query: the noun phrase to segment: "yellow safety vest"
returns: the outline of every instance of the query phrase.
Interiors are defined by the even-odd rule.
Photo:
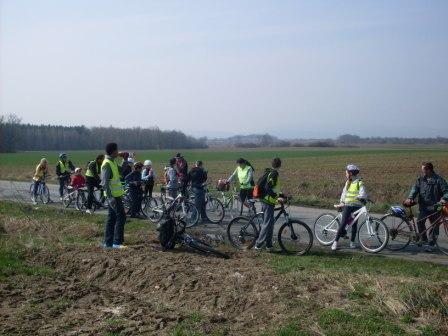
[[[90,165],[94,162],[95,162],[95,165],[98,176],[100,173],[100,169],[97,163],[96,162],[96,161],[92,161],[90,162],[89,162],[87,171],[86,172],[85,176],[92,177],[94,177],[94,175],[92,171],[90,169]]]
[[[277,178],[277,182],[276,183],[273,187],[273,191],[278,195],[274,197],[267,195],[262,199],[263,202],[271,205],[275,205],[277,202],[278,196],[281,190],[279,178]],[[270,179],[270,174],[271,174],[270,172],[267,178],[267,182],[269,182],[271,178]]]
[[[237,168],[237,172],[238,178],[240,185],[240,189],[252,189],[253,187],[249,180],[247,181],[249,173],[249,170],[252,168],[248,165],[247,165],[243,168],[242,168],[238,166]]]
[[[354,205],[362,205],[362,204],[358,199],[360,189],[363,184],[364,183],[360,180],[356,180],[352,182],[351,181],[350,185],[346,191],[344,202],[344,204],[353,206]]]
[[[104,169],[105,165],[108,163],[112,171],[112,176],[110,179],[109,184],[112,196],[115,197],[120,197],[124,195],[125,193],[120,177],[121,177],[119,171],[118,166],[116,162],[107,158],[105,158],[101,166],[101,169]],[[104,191],[105,196],[107,196],[106,191]]]
[[[60,169],[60,173],[63,174],[66,172],[70,172],[68,160],[66,164],[65,164],[61,161],[58,162]]]

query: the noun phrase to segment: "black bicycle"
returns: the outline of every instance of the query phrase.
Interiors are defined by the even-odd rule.
[[[311,230],[307,224],[297,219],[292,219],[287,209],[290,203],[282,204],[273,210],[277,212],[274,221],[274,225],[282,216],[285,221],[280,227],[278,233],[278,242],[282,252],[297,255],[302,255],[308,252],[311,248],[313,244],[313,235]],[[263,213],[260,212],[249,217],[245,216],[239,216],[230,221],[227,227],[227,236],[232,246],[238,249],[251,249],[255,244],[259,234],[263,220]]]
[[[208,255],[214,255],[222,258],[229,259],[228,255],[215,249],[209,244],[204,241],[193,236],[185,232],[187,223],[176,211],[177,203],[173,202],[167,206],[163,205],[163,213],[162,217],[164,220],[160,223],[159,234],[160,243],[163,251],[174,249],[176,244],[181,244],[189,247]]]

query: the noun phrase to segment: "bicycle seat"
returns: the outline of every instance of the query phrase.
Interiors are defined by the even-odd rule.
[[[255,204],[257,201],[254,199],[247,199],[247,202],[253,204]]]

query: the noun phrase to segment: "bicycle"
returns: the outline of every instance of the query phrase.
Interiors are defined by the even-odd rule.
[[[50,193],[45,180],[41,180],[38,186],[38,187],[35,200],[40,199],[43,204],[47,204],[52,202],[50,198]],[[33,200],[34,198],[34,190],[35,182],[33,181],[30,186],[30,194],[32,198]]]
[[[311,230],[307,224],[297,219],[292,218],[287,210],[289,206],[288,201],[273,209],[277,213],[274,219],[274,224],[283,216],[285,222],[279,227],[277,238],[282,251],[289,254],[300,255],[306,254],[311,248],[313,244],[313,235]],[[251,215],[250,217],[244,216],[240,216],[231,220],[227,227],[227,236],[232,246],[238,249],[251,249],[255,244],[260,232],[263,221],[263,212]]]
[[[228,255],[215,249],[210,245],[204,241],[186,233],[186,223],[182,216],[179,216],[176,210],[176,202],[172,202],[166,208],[165,204],[161,204],[162,214],[162,218],[166,218],[165,222],[160,225],[159,234],[160,243],[163,251],[167,251],[173,249],[178,243],[189,247],[206,254],[228,259]],[[182,195],[178,195],[175,200],[182,201]]]
[[[389,213],[383,216],[382,218],[388,225],[390,236],[389,243],[387,248],[393,251],[401,250],[407,247],[412,242],[420,247],[423,242],[423,236],[428,233],[431,233],[438,225],[440,231],[435,243],[436,247],[444,254],[448,255],[448,204],[443,205],[439,203],[433,204],[434,213],[438,216],[432,224],[422,232],[419,233],[417,224],[418,222],[415,218],[411,207],[417,203],[413,203],[409,208],[409,214],[400,206],[392,206]],[[426,222],[426,220],[435,214],[433,214],[421,219],[421,220]],[[439,227],[443,226],[443,230]]]
[[[167,204],[176,204],[175,211],[176,209],[176,213],[184,219],[186,223],[186,227],[191,227],[197,224],[199,220],[200,215],[198,210],[193,203],[185,200],[183,196],[179,193],[174,199],[166,195],[166,191],[165,186],[161,188],[160,204],[146,210],[145,214],[152,223],[158,223],[162,219],[164,210]]]
[[[377,253],[383,250],[387,245],[389,237],[389,231],[383,220],[372,217],[369,212],[368,204],[373,204],[373,201],[367,199],[360,202],[364,205],[358,210],[352,213],[348,226],[350,226],[357,221],[363,216],[365,216],[365,220],[359,226],[357,234],[360,244],[364,251],[371,253]],[[316,220],[314,226],[314,234],[321,245],[328,246],[334,242],[341,223],[342,213],[340,213],[336,216],[332,214],[326,213],[319,216]],[[341,207],[337,205],[334,206],[339,209],[337,210],[342,211]]]
[[[107,199],[103,196],[103,189],[101,188],[95,188],[94,193],[94,198],[92,202],[92,206],[90,210],[92,214],[94,212],[102,207],[107,208],[108,204]],[[87,205],[88,203],[88,189],[84,188],[80,188],[82,189],[78,189],[78,191],[76,201],[76,208],[81,211],[84,211],[88,209]]]
[[[73,203],[71,202],[75,202],[75,206],[77,210],[79,210],[76,203],[78,196],[78,190],[80,189],[73,189],[73,187],[69,186],[66,187],[67,191],[68,192],[65,192],[62,198],[62,205],[67,208]]]
[[[214,197],[212,193],[210,192],[206,183],[202,186],[205,188],[205,213],[207,220],[214,224],[218,224],[222,223],[223,219],[224,219],[225,213],[224,207],[222,203],[218,198]],[[193,192],[189,192],[190,200],[194,202],[195,197]]]

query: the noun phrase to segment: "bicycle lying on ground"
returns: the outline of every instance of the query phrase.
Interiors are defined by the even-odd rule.
[[[34,196],[34,190],[35,182],[33,181],[30,186],[30,194],[33,199],[35,195],[36,196],[35,201],[37,202],[38,198],[44,204],[50,203],[51,201],[50,197],[50,193],[45,180],[41,180],[37,188],[37,192]]]
[[[173,204],[177,205],[174,207],[176,214],[182,218],[185,222],[187,227],[191,227],[197,224],[200,216],[199,212],[193,203],[185,200],[183,196],[179,193],[174,199],[166,195],[166,190],[163,186],[161,189],[161,196],[159,201],[156,206],[151,207],[147,207],[144,209],[144,213],[152,223],[159,223],[163,216],[164,210],[168,204],[169,205]]]
[[[279,245],[282,251],[291,254],[302,255],[308,252],[311,248],[313,244],[313,235],[311,230],[307,224],[297,219],[292,219],[287,209],[290,203],[282,203],[273,210],[277,213],[274,219],[274,226],[282,216],[285,221],[279,228],[277,237]],[[240,216],[233,219],[227,226],[227,236],[232,246],[238,249],[251,249],[255,244],[260,232],[263,221],[263,213],[262,212],[247,216]],[[252,199],[250,202],[254,202]]]
[[[387,245],[389,237],[389,232],[387,226],[382,220],[372,217],[369,212],[368,204],[373,204],[373,201],[366,199],[368,200],[361,200],[363,206],[358,210],[352,213],[349,224],[346,226],[351,226],[363,216],[366,218],[364,220],[359,226],[357,234],[361,247],[367,252],[372,253],[377,253],[384,249]],[[336,216],[332,214],[326,213],[319,216],[316,220],[314,226],[314,231],[316,238],[321,245],[328,246],[334,242],[341,223],[342,213],[340,213]],[[336,208],[341,211],[343,209],[337,204]]]
[[[229,255],[217,250],[204,241],[186,233],[186,221],[176,212],[177,202],[170,202],[167,207],[165,203],[161,205],[162,213],[162,218],[165,219],[161,224],[159,228],[159,237],[163,252],[174,248],[176,244],[181,244],[189,247],[208,255],[214,255],[223,258],[228,259]],[[182,196],[178,195],[176,199],[181,201]]]
[[[438,203],[432,206],[434,213],[420,220],[425,221],[432,216],[436,216],[434,222],[422,232],[418,232],[417,220],[416,220],[411,207],[417,203],[414,203],[407,207],[409,209],[408,214],[401,206],[392,206],[389,213],[382,217],[382,219],[387,225],[389,229],[390,235],[389,243],[387,247],[389,249],[395,251],[401,250],[405,248],[412,242],[417,245],[422,245],[424,235],[429,234],[437,227],[439,228],[439,234],[435,242],[435,246],[443,253],[448,255],[448,205]]]

